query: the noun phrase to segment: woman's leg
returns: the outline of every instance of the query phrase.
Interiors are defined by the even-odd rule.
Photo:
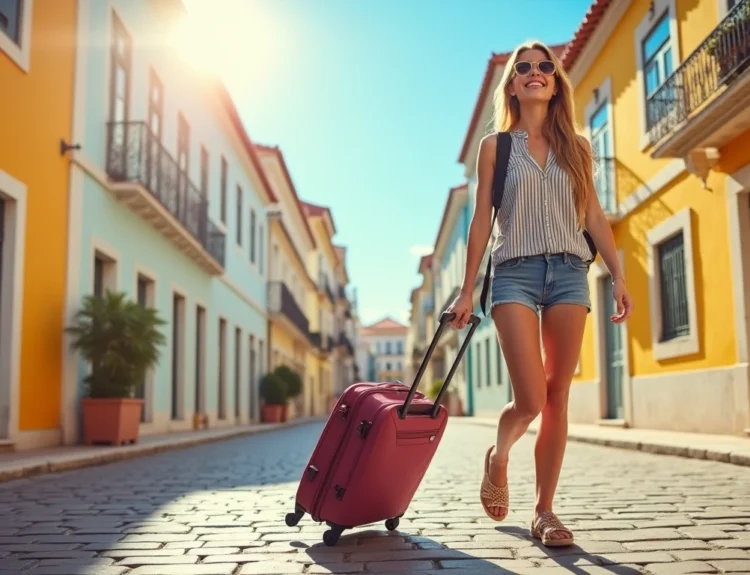
[[[552,511],[554,497],[560,473],[567,440],[568,423],[567,418],[568,399],[571,382],[579,357],[588,309],[582,305],[566,304],[558,304],[545,309],[542,318],[542,338],[546,356],[544,366],[546,381],[546,403],[542,411],[541,425],[537,436],[535,452],[536,468],[536,496],[535,515]],[[551,539],[567,539],[571,536],[570,532],[560,529],[548,533]]]
[[[511,447],[526,431],[529,425],[541,411],[545,403],[546,392],[544,371],[541,357],[538,315],[528,306],[515,303],[499,304],[493,308],[492,315],[498,333],[498,337],[511,379],[515,399],[505,407],[501,413],[498,427],[496,447],[490,459],[489,476],[491,482],[498,487],[507,487],[507,466]],[[507,515],[507,508],[491,506],[489,510],[494,517],[501,519]]]

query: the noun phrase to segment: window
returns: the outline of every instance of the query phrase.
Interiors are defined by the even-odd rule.
[[[234,373],[235,378],[234,385],[234,411],[236,419],[241,419],[241,358],[242,336],[242,330],[238,326],[235,330],[235,337],[234,354],[235,352]]]
[[[227,222],[227,196],[228,174],[228,165],[226,160],[222,155],[221,160],[221,170],[220,193],[220,220],[225,226]]]
[[[727,0],[727,11],[730,11],[738,4],[739,0]]]
[[[652,348],[655,360],[661,360],[698,353],[699,348],[693,262],[691,216],[691,209],[686,207],[647,233],[650,289],[650,310],[652,330]]]
[[[117,289],[116,266],[116,261],[111,257],[97,250],[94,254],[93,283],[93,295],[99,298],[103,297],[107,291],[113,291]]]
[[[645,150],[652,142],[655,127],[661,122],[673,117],[679,107],[682,94],[678,87],[671,84],[667,87],[662,88],[679,63],[679,44],[676,7],[677,0],[652,0],[649,9],[635,31],[635,45],[638,89],[642,91],[643,103],[640,107],[640,140],[641,150]]]
[[[109,120],[115,124],[110,129],[110,148],[116,157],[118,165],[110,165],[110,170],[116,170],[124,175],[128,141],[125,122],[129,121],[129,101],[132,61],[131,40],[118,18],[113,15],[112,26],[112,43],[110,49],[110,75],[109,112]]]
[[[387,341],[385,345],[385,352],[388,356],[389,355],[393,352],[392,351],[391,341]]]
[[[390,362],[386,362],[385,369],[386,371],[390,372],[391,370],[391,364]]]
[[[687,291],[685,279],[684,235],[680,233],[658,246],[659,258],[659,269],[661,296],[661,308],[662,326],[661,341],[666,341],[689,334],[690,330],[687,301]]]
[[[218,359],[219,363],[218,372],[218,419],[223,420],[227,419],[226,398],[226,349],[227,323],[225,319],[219,318],[219,350]]]
[[[209,155],[207,150],[205,146],[201,146],[201,164],[200,187],[200,192],[204,199],[208,200],[208,189],[209,167]]]
[[[481,350],[482,352],[481,341],[476,344],[477,361],[476,359],[477,371],[476,384],[477,388],[481,388],[482,378],[482,371]]]
[[[206,315],[206,309],[199,305],[196,308],[195,367],[194,409],[196,413],[201,414],[205,412],[205,400],[204,396],[205,380],[205,361]]]
[[[144,308],[153,308],[155,301],[155,284],[153,280],[139,273],[137,276],[137,303]],[[146,392],[148,387],[152,382],[148,381],[153,377],[153,373],[150,369],[151,373],[145,373],[140,386],[136,391],[136,397],[144,400],[144,405],[141,411],[141,422],[147,421],[151,406]]]
[[[183,206],[187,199],[189,180],[188,176],[189,166],[189,152],[190,142],[189,144],[190,132],[189,127],[183,114],[178,113],[178,125],[177,160],[179,171],[179,193],[181,197],[177,201]]]
[[[236,240],[238,245],[242,247],[242,212],[243,196],[243,192],[240,186],[238,184],[236,194],[236,223],[237,227],[236,232]]]
[[[402,353],[403,355],[403,343],[402,341],[398,341],[396,345],[397,345],[397,354],[401,355]]]
[[[251,263],[255,263],[255,252],[256,248],[255,243],[255,233],[256,217],[255,212],[252,208],[250,211],[249,228],[249,243],[250,259]]]
[[[491,367],[490,344],[490,338],[485,339],[485,351],[486,373],[487,375],[486,384],[489,388],[491,379]]]
[[[264,371],[265,367],[264,358],[264,343],[261,339],[258,342],[258,372],[261,376],[265,373]],[[251,399],[251,406],[253,410],[251,413],[255,413],[254,409],[255,401],[255,393]]]
[[[614,213],[616,206],[614,186],[612,152],[610,148],[612,141],[609,122],[609,101],[604,101],[588,121],[591,135],[591,143],[595,159],[594,181],[598,199],[605,213]]]
[[[498,385],[503,385],[503,377],[502,375],[503,371],[502,366],[503,360],[502,351],[498,343],[496,347],[497,355],[496,353],[497,361],[497,379]]]
[[[378,354],[382,354],[382,342],[378,341],[376,344],[376,353]]]
[[[16,45],[20,45],[21,41],[21,32],[22,0],[0,0],[0,31],[13,41]]]
[[[163,128],[163,85],[153,69],[150,70],[150,79],[148,111],[148,133],[146,167],[147,173],[146,175],[150,190],[158,195],[160,191],[161,177],[161,172],[160,168],[161,160],[161,147]]]
[[[650,97],[672,73],[672,51],[669,24],[669,14],[665,13],[647,36],[642,43],[644,76],[645,82],[646,98]]]
[[[181,294],[173,293],[172,326],[172,340],[171,344],[172,350],[171,404],[171,420],[180,420],[184,418],[183,409],[183,384],[184,362],[185,356],[184,351],[185,337],[185,299]]]
[[[259,244],[259,251],[258,255],[259,271],[262,275],[264,272],[264,228],[262,224],[259,227],[259,238],[258,236]]]
[[[248,386],[248,419],[252,422],[254,415],[254,398],[256,359],[256,355],[254,341],[254,337],[251,333],[249,336],[249,363]]]

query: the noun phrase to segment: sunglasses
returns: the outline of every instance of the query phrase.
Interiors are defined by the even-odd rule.
[[[547,60],[543,60],[535,63],[524,61],[515,62],[514,69],[517,74],[521,76],[525,76],[531,73],[534,64],[542,75],[552,75],[555,73],[556,69],[554,62]]]

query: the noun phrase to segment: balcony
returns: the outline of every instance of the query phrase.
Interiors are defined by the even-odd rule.
[[[347,301],[347,296],[345,286],[341,285],[338,290],[338,296],[339,300],[343,301]]]
[[[329,334],[323,334],[320,332],[311,332],[310,335],[310,342],[322,352],[326,353],[330,352],[334,348],[334,344],[333,340]]]
[[[304,313],[297,303],[292,293],[284,282],[274,281],[268,283],[268,307],[273,319],[282,322],[296,330],[302,338],[309,339],[310,335],[309,330],[309,323]]]
[[[333,292],[328,282],[325,282],[323,289],[324,292],[332,305],[335,305],[335,297]]]
[[[750,73],[747,68],[750,63],[750,0],[741,0],[699,46],[647,101],[647,129],[650,143],[654,145],[652,157],[680,157],[695,162],[716,160],[714,152],[708,160],[689,156],[696,150],[719,149],[750,127]]]
[[[350,340],[345,332],[341,331],[338,338],[337,343],[338,346],[342,346],[346,349],[347,355],[352,356],[354,355],[354,349],[352,344]]]
[[[152,226],[211,275],[222,275],[225,264],[225,234],[208,218],[208,202],[165,148],[151,132],[144,122],[120,122],[108,124],[106,171],[111,181],[110,187],[115,197]]]

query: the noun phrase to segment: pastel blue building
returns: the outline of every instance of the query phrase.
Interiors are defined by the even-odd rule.
[[[79,1],[79,30],[73,135],[80,148],[72,154],[67,305],[69,317],[80,305],[83,295],[111,290],[124,291],[141,304],[154,307],[167,323],[161,361],[145,381],[142,434],[191,429],[195,413],[207,417],[212,427],[257,420],[259,412],[258,382],[268,363],[266,296],[268,238],[266,208],[276,200],[228,93],[216,80],[200,76],[169,48],[155,41],[183,10],[181,3],[143,0]],[[86,366],[68,353],[63,395],[64,441],[74,443],[78,435],[78,408]]]

